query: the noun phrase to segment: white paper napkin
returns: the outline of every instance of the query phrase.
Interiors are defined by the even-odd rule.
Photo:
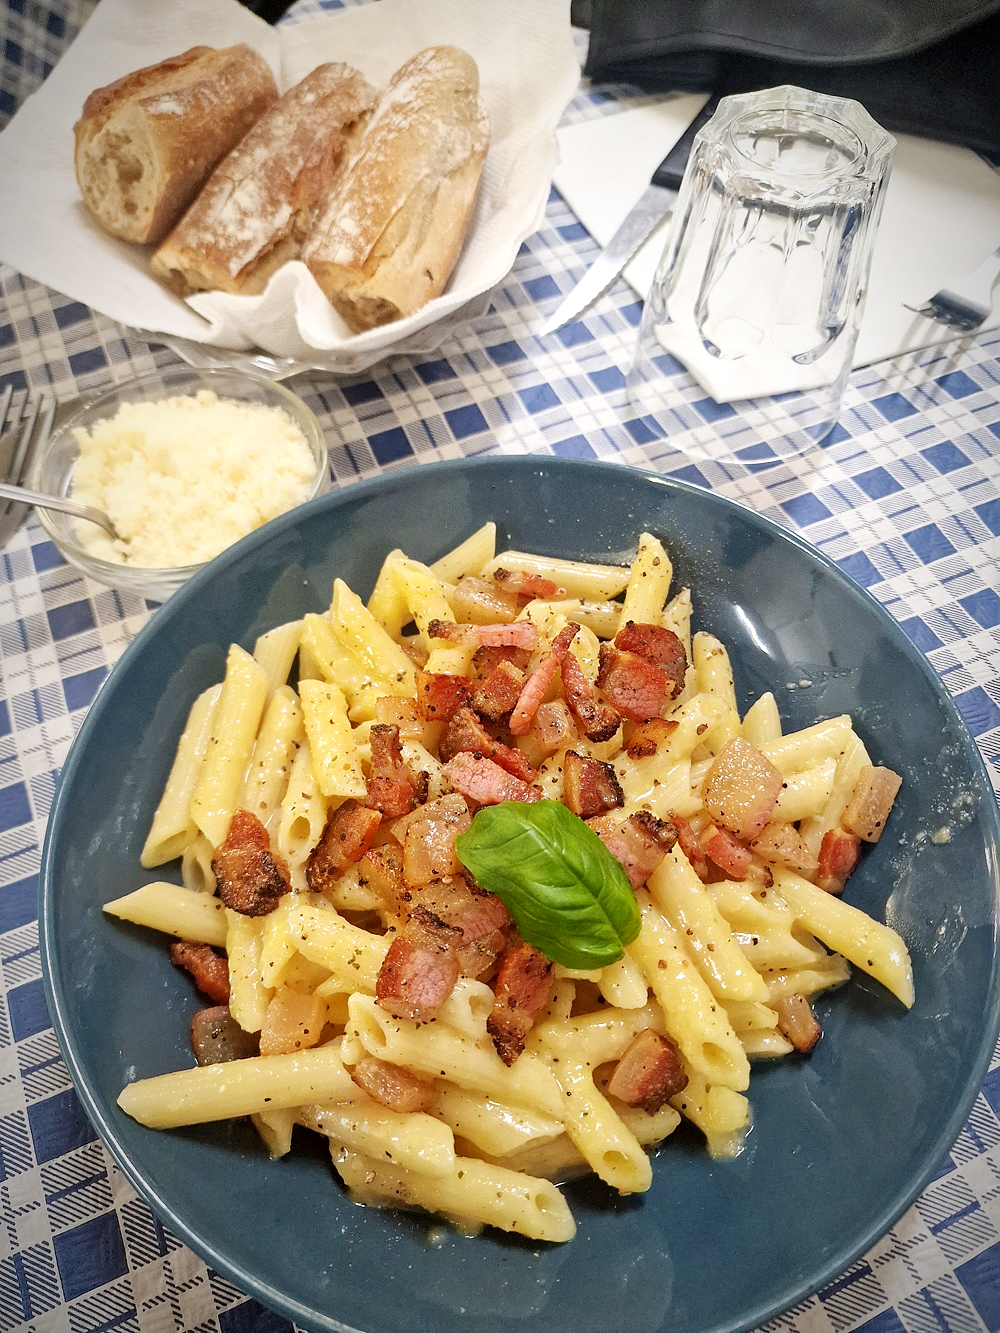
[[[273,29],[234,0],[103,0],[61,62],[0,135],[0,258],[29,276],[129,326],[229,349],[259,349],[347,373],[367,367],[391,352],[434,347],[471,303],[479,302],[510,270],[522,241],[536,230],[543,216],[557,154],[555,127],[580,81],[567,0],[500,0],[470,4],[462,0],[383,0]],[[198,44],[222,46],[243,41],[270,62],[280,88],[285,90],[325,60],[348,61],[381,86],[406,58],[429,44],[450,43],[470,51],[479,66],[483,99],[491,116],[491,145],[465,247],[445,293],[415,315],[382,328],[352,335],[301,262],[285,266],[260,297],[205,293],[180,301],[148,273],[149,249],[116,241],[99,230],[82,203],[74,176],[72,127],[89,92],[123,74]]]
[[[906,135],[896,135],[897,145],[872,264],[870,287],[853,364],[860,366],[956,337],[954,332],[905,308],[918,304],[947,283],[977,267],[1000,243],[1000,175],[973,151]],[[638,199],[655,169],[705,101],[703,94],[670,97],[562,128],[558,134],[561,160],[554,174],[554,184],[595,239],[604,246],[634,202]],[[666,237],[669,218],[661,224],[624,271],[624,277],[641,297],[648,293]],[[991,317],[982,328],[1000,328],[1000,284]]]

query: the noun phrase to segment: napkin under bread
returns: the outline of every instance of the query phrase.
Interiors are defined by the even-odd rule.
[[[1000,175],[972,150],[907,135],[896,135],[897,144],[872,264],[869,291],[854,359],[856,367],[955,338],[956,332],[916,314],[905,306],[918,305],[942,286],[976,268],[1000,243]],[[597,242],[604,246],[633,202],[639,198],[653,171],[704,103],[703,94],[688,94],[643,102],[595,119],[565,126],[559,131],[560,161],[554,173],[554,184]],[[649,291],[670,223],[666,218],[625,269],[624,278],[641,297]],[[701,376],[703,384],[719,403],[738,397],[720,377],[708,382]],[[1000,284],[996,285],[994,311],[982,329],[1000,328]]]
[[[40,89],[27,101],[0,136],[0,258],[31,277],[129,326],[239,351],[253,348],[346,372],[363,369],[462,310],[501,281],[514,262],[520,244],[542,221],[557,152],[554,129],[579,83],[580,65],[573,46],[568,0],[501,0],[497,4],[454,0],[384,0],[272,28],[234,0],[102,0],[84,29]],[[447,42],[467,49],[479,65],[482,95],[490,113],[493,138],[466,244],[445,294],[408,319],[361,334],[351,334],[301,262],[286,265],[258,298],[204,292],[182,302],[149,273],[147,249],[118,242],[100,232],[82,205],[72,169],[72,126],[88,93],[124,73],[199,43],[219,46],[245,41],[268,60],[283,91],[324,60],[344,61],[357,67],[376,85],[384,86],[396,68],[422,47]]]

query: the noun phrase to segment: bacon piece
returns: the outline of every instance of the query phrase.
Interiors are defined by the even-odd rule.
[[[415,699],[418,715],[430,721],[448,721],[460,707],[465,706],[471,698],[473,690],[472,682],[465,676],[447,673],[428,673],[419,670],[416,674],[416,694]]]
[[[399,918],[403,910],[403,898],[406,888],[403,872],[403,849],[395,843],[390,841],[367,850],[359,864],[359,882],[373,891],[379,899],[383,920]]]
[[[811,853],[800,833],[793,824],[785,821],[771,821],[751,845],[751,850],[765,861],[784,865],[807,877],[812,876],[818,868],[817,857]]]
[[[558,633],[549,650],[542,658],[526,681],[510,717],[509,725],[512,735],[525,735],[529,730],[533,718],[580,628],[576,623],[570,622]]]
[[[462,828],[467,827],[471,818],[468,805],[464,798],[456,792],[447,792],[432,800],[427,801],[413,811],[392,821],[386,825],[386,830],[402,845],[405,840],[406,831],[410,824],[424,820],[443,820]]]
[[[842,823],[847,832],[854,834],[864,841],[872,843],[878,842],[902,782],[901,776],[886,767],[866,765],[861,770],[842,817]]]
[[[821,1027],[814,1015],[807,997],[797,993],[782,996],[773,1001],[772,1006],[778,1015],[778,1028],[795,1049],[803,1053],[811,1051],[821,1035]]]
[[[461,873],[424,885],[407,896],[414,902],[426,908],[447,925],[457,927],[461,932],[461,939],[455,943],[462,974],[476,978],[491,970],[497,957],[507,945],[507,931],[511,924],[511,917],[501,899],[471,883]]]
[[[525,683],[524,671],[508,660],[500,660],[481,680],[472,697],[472,706],[476,712],[494,722],[498,722],[507,717],[515,706]]]
[[[626,1104],[653,1113],[686,1088],[688,1079],[679,1050],[671,1038],[661,1035],[650,1029],[645,1029],[634,1037],[618,1062],[607,1087],[607,1092]]]
[[[449,597],[450,607],[457,621],[478,624],[506,623],[514,620],[522,607],[515,590],[509,590],[494,581],[466,574],[458,581]]]
[[[438,750],[441,761],[446,763],[463,750],[490,756],[495,742],[478,715],[472,708],[466,706],[458,709],[451,719],[441,739]]]
[[[214,1007],[201,1009],[194,1014],[191,1021],[191,1047],[199,1066],[253,1057],[259,1054],[258,1034],[246,1032],[231,1015],[227,1005],[219,1005]]]
[[[264,1056],[290,1053],[316,1046],[322,1038],[327,1016],[326,1003],[320,995],[300,992],[287,985],[277,987],[267,1006],[260,1034],[260,1054]]]
[[[533,746],[533,758],[547,757],[566,745],[570,744],[578,738],[578,732],[569,708],[563,699],[556,699],[539,704],[528,735]]]
[[[263,916],[273,910],[282,894],[290,890],[290,881],[287,866],[282,858],[271,853],[269,834],[257,816],[238,808],[233,814],[226,837],[212,858],[212,870],[216,877],[218,895],[226,907],[248,916]]]
[[[653,717],[645,721],[628,725],[626,732],[625,750],[631,759],[651,757],[677,728],[679,724],[676,720],[662,717]]]
[[[526,1036],[548,1001],[551,990],[553,963],[537,949],[523,941],[517,941],[503,953],[494,987],[495,999],[492,1011],[487,1021],[487,1029],[502,1060],[507,1066],[511,1066],[524,1049]]]
[[[599,652],[599,668],[597,683],[608,703],[627,720],[642,722],[661,714],[669,686],[667,674],[659,667],[638,654],[621,650],[609,643],[602,643]]]
[[[367,784],[366,806],[378,811],[388,819],[410,812],[426,795],[427,777],[424,773],[421,780],[412,773],[403,757],[398,726],[377,723],[370,728],[371,769]]]
[[[321,892],[334,881],[349,866],[361,860],[371,845],[382,819],[381,813],[350,797],[330,814],[317,846],[311,852],[305,869],[308,887],[315,892]]]
[[[677,833],[677,842],[697,876],[703,881],[707,880],[708,872],[708,864],[705,852],[693,827],[687,819],[671,811],[669,818]]]
[[[713,819],[741,839],[749,842],[758,836],[770,819],[783,784],[781,775],[762,752],[738,735],[728,741],[711,766],[704,785],[704,803]]]
[[[397,726],[401,740],[422,742],[424,735],[424,721],[419,714],[415,699],[391,695],[379,695],[375,702],[375,723]]]
[[[433,1081],[410,1070],[387,1062],[373,1056],[365,1056],[350,1071],[352,1079],[375,1101],[391,1110],[405,1114],[427,1110],[433,1102],[435,1091]]]
[[[507,932],[513,922],[509,912],[500,898],[476,886],[467,885],[470,897],[466,904],[457,910],[449,910],[448,921],[462,929],[462,941],[458,947],[459,961],[463,973],[477,979],[490,970],[507,943]]]
[[[587,819],[624,804],[624,795],[615,770],[612,764],[568,750],[563,759],[563,802],[574,814]]]
[[[752,853],[749,847],[727,829],[710,823],[702,833],[699,840],[708,859],[725,872],[731,879],[740,880],[746,878],[752,859]]]
[[[450,875],[461,873],[462,868],[455,851],[456,837],[471,825],[471,816],[465,801],[460,796],[451,802],[442,800],[419,808],[407,822],[404,830],[393,829],[403,839],[403,878],[408,889],[423,885]]]
[[[227,1005],[230,997],[230,986],[228,962],[226,958],[216,953],[209,944],[177,940],[170,945],[170,960],[174,965],[189,972],[201,992],[218,1005]]]
[[[816,882],[819,887],[830,893],[841,894],[847,879],[857,866],[860,858],[861,841],[858,837],[840,828],[832,828],[824,834],[819,851]]]
[[[635,653],[644,658],[664,671],[670,683],[670,698],[674,698],[683,690],[688,663],[683,643],[674,632],[662,626],[641,622],[628,621],[615,636],[614,643],[618,649]]]
[[[565,595],[563,590],[553,581],[545,576],[525,571],[496,568],[493,573],[493,579],[505,589],[515,592],[517,595],[533,599],[551,600],[556,597]]]
[[[459,753],[466,751],[492,759],[506,771],[530,783],[536,775],[535,770],[525,755],[518,750],[495,739],[491,736],[476,713],[471,708],[463,708],[458,710],[449,725],[439,747],[439,756],[445,763]]]
[[[454,789],[478,805],[500,804],[506,801],[532,802],[542,798],[541,791],[520,778],[509,773],[493,760],[464,750],[444,765],[443,773],[446,779]]]
[[[537,643],[537,627],[529,620],[484,625],[464,624],[444,620],[434,619],[428,623],[428,633],[430,637],[461,644],[499,647],[506,646],[533,650]]]
[[[473,672],[478,680],[483,680],[500,662],[507,662],[523,671],[527,666],[531,657],[531,650],[510,646],[481,646],[476,649],[472,659]]]
[[[621,722],[621,718],[617,711],[609,705],[598,700],[591,684],[573,653],[566,653],[560,665],[564,696],[568,705],[576,717],[585,736],[593,742],[603,742],[615,735]]]
[[[603,843],[623,867],[633,888],[643,885],[678,840],[678,832],[672,821],[662,820],[647,811],[638,811],[613,829],[598,831]]]
[[[533,782],[538,773],[526,755],[519,749],[497,741],[494,745],[489,757],[508,773],[528,783]]]
[[[381,1007],[398,1017],[427,1022],[436,1016],[438,1010],[450,994],[459,975],[457,948],[462,933],[457,927],[449,926],[423,907],[417,906],[390,946],[376,979],[376,998]]]

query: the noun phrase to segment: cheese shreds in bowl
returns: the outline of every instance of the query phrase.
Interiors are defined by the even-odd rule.
[[[79,449],[72,490],[73,499],[108,512],[121,538],[117,541],[93,524],[80,523],[77,530],[80,545],[92,556],[109,562],[162,569],[203,563],[276,516],[298,505],[310,495],[317,462],[299,425],[284,408],[223,398],[204,388],[195,393],[155,401],[123,402],[113,417],[72,431]]]

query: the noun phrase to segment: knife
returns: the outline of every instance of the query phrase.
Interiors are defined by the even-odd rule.
[[[695,135],[717,110],[719,96],[712,96],[706,103],[653,173],[650,184],[630,211],[600,255],[539,330],[540,337],[552,333],[574,319],[605,291],[661,220],[673,210]]]

